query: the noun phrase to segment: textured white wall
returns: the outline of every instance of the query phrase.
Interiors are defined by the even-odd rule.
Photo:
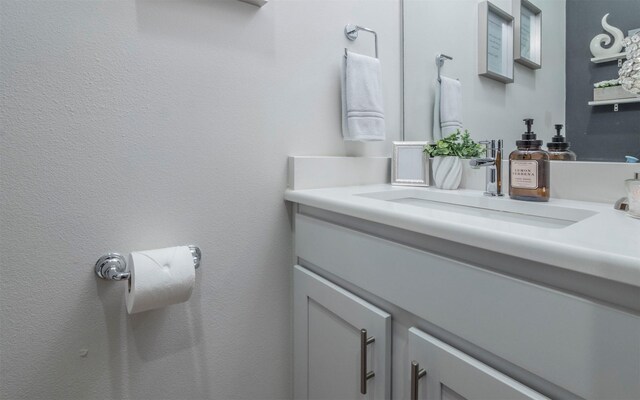
[[[506,154],[516,147],[515,142],[526,129],[522,119],[534,118],[534,132],[547,143],[555,132],[553,124],[565,123],[565,0],[532,0],[543,11],[542,68],[534,71],[515,62],[514,69],[514,83],[506,84],[477,75],[477,42],[478,28],[477,5],[481,0],[404,0],[405,30],[405,135],[407,140],[425,140],[432,129],[434,82],[437,76],[435,57],[438,52],[452,56],[455,60],[446,62],[442,70],[444,76],[460,79],[462,86],[464,127],[470,130],[474,139],[504,139]],[[507,12],[511,13],[511,0],[490,0]]]
[[[287,398],[291,395],[290,274],[292,259],[290,227],[284,198],[288,154],[343,155],[389,155],[389,143],[344,145],[340,137],[339,67],[345,44],[356,51],[372,52],[372,38],[364,34],[353,44],[344,39],[343,28],[349,21],[378,29],[383,67],[389,141],[400,138],[400,6],[398,0],[336,1],[302,1],[272,0],[262,9],[237,1],[130,1],[14,1],[0,0],[1,197],[0,246],[0,399],[102,399],[106,398],[165,399]],[[187,304],[127,317],[122,295],[126,284],[97,281],[92,269],[97,257],[108,251],[126,252],[189,243],[199,244],[204,256],[193,297]]]

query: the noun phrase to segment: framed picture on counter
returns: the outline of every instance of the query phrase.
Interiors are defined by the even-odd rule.
[[[510,15],[489,1],[485,1],[478,4],[478,25],[479,29],[478,36],[478,74],[504,83],[513,83],[513,26],[514,18]]]
[[[391,185],[408,186],[429,186],[430,178],[429,160],[424,151],[424,147],[429,142],[423,141],[408,141],[406,142],[393,142],[393,146],[391,180]]]
[[[514,34],[515,38],[514,43],[514,57],[515,61],[532,69],[540,69],[542,64],[541,58],[542,18],[542,11],[528,0],[513,0],[513,11],[515,19]]]

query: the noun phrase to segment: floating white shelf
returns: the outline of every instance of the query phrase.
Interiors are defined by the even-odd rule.
[[[597,57],[591,58],[591,62],[596,63],[603,63],[622,59],[626,57],[626,52],[621,52],[623,53],[618,53],[613,55],[601,57]]]
[[[609,105],[616,104],[633,103],[640,102],[640,97],[636,97],[634,98],[614,99],[608,100],[594,101],[590,101],[589,100],[588,105],[592,106]]]
[[[252,4],[257,6],[260,7],[264,6],[268,1],[269,0],[239,0],[247,3]]]

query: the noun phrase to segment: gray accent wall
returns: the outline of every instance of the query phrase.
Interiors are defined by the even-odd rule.
[[[620,104],[618,113],[613,111],[613,106],[590,106],[586,103],[593,99],[593,83],[618,77],[618,68],[616,62],[597,64],[590,62],[591,54],[589,47],[590,42],[595,35],[604,32],[600,22],[605,13],[610,13],[608,23],[617,27],[627,34],[630,29],[640,28],[640,0],[567,0],[566,5],[567,24],[566,45],[566,132],[572,148],[577,154],[580,161],[624,161],[625,154],[640,157],[640,103]]]

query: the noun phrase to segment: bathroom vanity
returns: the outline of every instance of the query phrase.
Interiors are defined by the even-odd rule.
[[[613,209],[609,204],[553,199],[546,204],[520,202],[506,198],[488,198],[474,190],[443,191],[431,188],[399,188],[387,184],[287,191],[285,198],[294,204],[293,212],[296,264],[293,268],[294,304],[294,398],[445,399],[640,399],[640,223]]]

